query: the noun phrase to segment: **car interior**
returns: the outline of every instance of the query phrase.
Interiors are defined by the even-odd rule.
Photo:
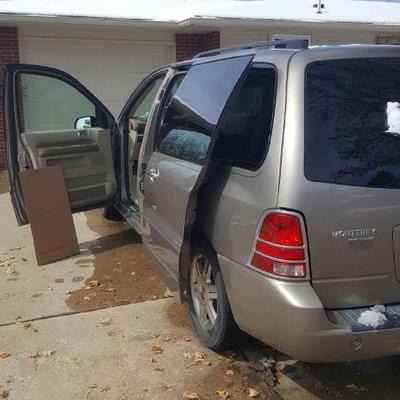
[[[134,104],[129,114],[128,131],[128,171],[130,198],[136,205],[138,202],[137,194],[138,172],[138,161],[141,148],[149,114],[150,114],[151,108],[164,77],[164,74],[151,82],[144,90]]]

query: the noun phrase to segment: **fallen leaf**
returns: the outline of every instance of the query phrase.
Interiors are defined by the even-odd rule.
[[[85,296],[84,295],[83,300],[88,300],[86,301],[90,300],[90,296]]]
[[[207,355],[204,353],[202,353],[196,352],[194,358],[194,362],[196,363],[200,363],[206,366],[212,365],[211,364],[211,362],[207,359]]]
[[[111,288],[107,288],[106,291],[109,292],[113,292],[117,290],[113,287],[109,287]]]
[[[184,355],[185,359],[192,359],[193,361],[194,362],[190,365],[192,366],[197,364],[201,364],[205,366],[210,366],[211,364],[211,362],[207,359],[207,355],[204,353],[196,352],[193,354],[185,352]]]
[[[9,397],[9,393],[8,391],[4,389],[0,389],[0,398],[7,398]]]
[[[234,351],[227,351],[223,353],[222,354],[222,362],[226,364],[231,363],[234,361],[236,354]]]
[[[88,386],[90,389],[94,389],[98,387],[98,385],[94,383],[93,384],[89,384]]]
[[[163,383],[164,388],[168,389],[167,390],[171,389],[172,385],[168,383]]]
[[[161,372],[165,371],[164,370],[164,368],[162,367],[155,367],[155,370]]]
[[[186,342],[189,342],[193,339],[189,338],[184,338],[185,343]]]
[[[37,352],[35,352],[31,354],[30,357],[34,359],[40,357],[40,354]]]
[[[4,359],[9,357],[10,355],[9,353],[5,352],[0,352],[0,359]]]
[[[6,270],[6,274],[9,275],[16,274],[17,272],[15,268],[16,267],[12,267]]]
[[[99,286],[99,281],[97,280],[91,280],[89,283],[89,285],[93,286],[97,286],[95,287]]]
[[[108,326],[112,324],[113,320],[109,318],[104,318],[100,320],[100,324],[103,326]]]
[[[108,385],[101,385],[99,389],[101,393],[102,392],[106,392],[110,390],[110,386]]]
[[[365,387],[358,386],[352,383],[353,384],[350,384],[346,385],[346,389],[350,391],[357,392],[366,392],[369,390]]]
[[[22,246],[18,245],[16,246],[15,246],[9,250],[21,250],[22,248]]]
[[[200,398],[197,393],[194,392],[190,390],[185,390],[183,394],[183,398],[186,399],[195,400],[199,400]]]
[[[251,398],[255,398],[259,397],[259,393],[256,389],[252,388],[250,388],[249,391],[249,396],[247,397]]]
[[[32,323],[28,322],[26,322],[25,324],[24,322],[23,328],[26,330],[32,327]]]
[[[155,345],[153,346],[152,346],[151,350],[153,354],[162,354],[163,352],[163,348],[159,346]]]
[[[234,375],[234,371],[232,370],[227,370],[226,373],[226,375]]]
[[[26,257],[22,257],[22,261],[27,262],[28,260]]]
[[[229,392],[223,389],[221,390],[216,390],[216,393],[218,397],[223,399],[225,400],[229,398],[230,398],[230,396]]]

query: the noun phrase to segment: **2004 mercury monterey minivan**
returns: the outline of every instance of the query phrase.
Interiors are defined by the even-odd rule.
[[[352,360],[400,354],[400,46],[355,45],[308,47],[303,41],[289,41],[263,42],[203,53],[190,60],[161,68],[145,78],[129,99],[117,120],[98,99],[76,80],[64,72],[43,66],[16,64],[7,66],[5,89],[5,123],[12,200],[19,224],[28,223],[18,176],[20,170],[58,165],[62,167],[72,211],[107,206],[105,216],[112,217],[118,212],[135,228],[154,257],[177,280],[182,301],[187,301],[195,330],[208,347],[217,350],[226,346],[239,328],[284,352],[301,360],[317,362]]]

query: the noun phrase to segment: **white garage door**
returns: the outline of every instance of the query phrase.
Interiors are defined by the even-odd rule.
[[[105,104],[116,117],[120,112],[126,100],[143,77],[156,68],[174,61],[174,47],[172,43],[157,41],[122,41],[38,38],[21,38],[21,62],[51,66],[66,71],[76,78],[105,103]]]

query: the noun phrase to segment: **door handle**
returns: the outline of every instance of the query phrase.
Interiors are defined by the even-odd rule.
[[[149,171],[149,178],[151,183],[155,183],[159,178],[160,174],[159,168],[157,167],[151,167]]]

